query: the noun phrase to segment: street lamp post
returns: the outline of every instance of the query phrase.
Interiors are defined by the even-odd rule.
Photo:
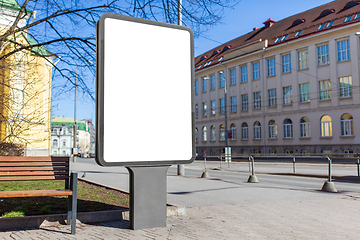
[[[221,66],[222,65],[225,69],[224,72],[222,71],[219,72],[222,73],[224,73],[225,89],[224,87],[224,102],[225,108],[224,112],[225,116],[225,161],[231,162],[231,156],[230,158],[226,155],[231,154],[230,151],[230,149],[228,147],[228,143],[227,120],[227,79],[227,67],[221,62],[219,62]]]
[[[75,76],[75,91],[74,108],[74,122],[73,139],[73,162],[76,162],[75,147],[76,149],[76,124],[77,126],[76,116],[77,94],[77,78],[78,76],[76,71]]]

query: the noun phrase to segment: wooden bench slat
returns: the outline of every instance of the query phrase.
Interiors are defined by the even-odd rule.
[[[72,191],[67,189],[62,189],[60,190],[38,190],[18,191],[0,191],[0,198],[4,198],[21,197],[31,197],[50,196],[68,196],[72,195]]]
[[[0,162],[68,162],[69,157],[44,157],[26,156],[28,157],[22,156],[0,156]]]
[[[40,172],[38,171],[34,172],[30,172],[26,171],[27,172],[0,172],[0,176],[28,176],[45,175],[60,175],[69,176],[69,171],[44,171]]]
[[[70,164],[63,162],[65,163],[53,162],[20,162],[16,163],[4,162],[0,162],[0,167],[4,167],[23,166],[67,166]]]
[[[30,177],[32,176],[22,177],[0,177],[0,181],[25,181],[30,180],[28,181],[35,180],[66,180],[70,178],[67,176],[59,175],[61,176],[38,176]]]
[[[54,171],[67,170],[70,168],[66,167],[5,167],[1,168],[0,166],[0,172],[18,171]]]

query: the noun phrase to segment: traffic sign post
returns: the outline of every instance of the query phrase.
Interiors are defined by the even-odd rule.
[[[125,166],[130,172],[130,228],[135,229],[140,229],[166,226],[166,172],[170,165],[184,164],[191,163],[195,159],[194,108],[193,104],[194,88],[194,43],[192,31],[186,27],[108,13],[102,15],[97,24],[96,123],[96,162],[102,166]]]

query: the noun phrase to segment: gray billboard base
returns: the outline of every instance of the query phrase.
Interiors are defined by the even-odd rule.
[[[167,205],[167,171],[170,165],[166,165],[162,166],[126,166],[130,174],[130,185],[129,189],[130,194],[129,225],[130,229],[135,230],[145,229],[149,228],[166,227]]]

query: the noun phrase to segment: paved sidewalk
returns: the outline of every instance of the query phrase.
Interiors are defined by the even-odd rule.
[[[148,239],[359,239],[360,231],[360,183],[336,182],[339,193],[327,193],[319,191],[324,179],[289,176],[273,176],[261,173],[277,171],[292,171],[292,165],[280,165],[274,168],[259,164],[256,165],[260,182],[256,184],[246,183],[246,179],[249,175],[246,163],[232,164],[231,168],[219,170],[209,170],[211,179],[205,179],[195,176],[201,174],[203,167],[202,161],[186,166],[186,177],[175,176],[176,165],[170,168],[168,176],[168,202],[185,209],[185,214],[167,217],[167,227],[133,231],[128,229],[129,224],[127,220],[94,224],[77,223],[77,235],[70,235],[70,227],[65,225],[15,231],[0,232],[0,239]],[[128,186],[128,179],[127,170],[123,168],[101,168],[97,166],[85,163],[74,164],[73,169],[88,171],[84,179],[95,180],[122,190]],[[338,175],[353,175],[354,165],[350,168],[338,166]],[[315,171],[311,167],[299,165],[299,171],[310,172]],[[215,163],[208,163],[209,168],[216,168]],[[321,165],[317,168],[321,169],[325,166]],[[99,173],[102,171],[110,171],[107,173]],[[226,179],[220,176],[232,177]]]

